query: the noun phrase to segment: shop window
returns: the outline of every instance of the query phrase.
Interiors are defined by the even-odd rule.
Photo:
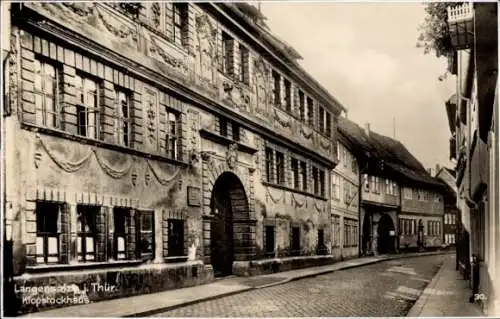
[[[96,260],[96,254],[97,216],[100,210],[100,206],[77,205],[77,250],[78,260],[83,262],[94,261]]]
[[[114,232],[113,235],[113,258],[116,260],[123,260],[127,258],[126,254],[127,248],[127,220],[130,215],[130,210],[122,208],[114,208],[113,211]]]
[[[138,249],[141,259],[150,259],[154,258],[154,221],[153,212],[145,211],[139,211],[138,214],[138,225],[136,225],[138,232],[137,231],[138,237]]]
[[[59,262],[60,249],[59,245],[60,223],[60,217],[62,205],[56,203],[44,202],[36,202],[36,220],[37,224],[36,232],[37,230],[36,245],[36,260],[38,264],[51,264]]]
[[[184,221],[176,219],[168,219],[168,256],[184,256]]]

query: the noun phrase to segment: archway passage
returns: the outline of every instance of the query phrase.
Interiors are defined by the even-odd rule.
[[[377,230],[378,238],[377,247],[378,253],[382,254],[386,253],[395,252],[394,234],[395,236],[395,227],[391,217],[385,213],[380,219],[378,225]]]
[[[238,221],[248,219],[249,213],[248,201],[242,184],[237,176],[229,172],[225,172],[219,176],[213,186],[211,200],[211,210],[213,217],[211,224],[210,250],[211,256],[211,263],[216,277],[228,276],[232,274],[232,265],[235,258],[245,243],[244,229],[240,229]]]
[[[366,255],[371,249],[371,222],[370,213],[365,211],[365,215],[363,221],[362,243],[362,251],[363,255]]]

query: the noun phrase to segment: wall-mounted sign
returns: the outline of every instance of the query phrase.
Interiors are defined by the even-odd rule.
[[[188,186],[187,188],[188,204],[190,206],[201,206],[201,189],[197,187]]]

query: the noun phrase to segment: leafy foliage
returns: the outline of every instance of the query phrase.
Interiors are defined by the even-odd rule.
[[[417,48],[424,48],[424,54],[428,54],[433,50],[438,58],[442,56],[447,57],[453,54],[453,47],[452,47],[447,24],[447,8],[456,6],[464,2],[434,2],[432,3],[427,3],[425,10],[427,14],[424,22],[419,27],[420,34],[417,40]]]

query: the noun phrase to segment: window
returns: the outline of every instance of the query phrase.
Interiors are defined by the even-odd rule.
[[[317,167],[313,167],[312,169],[313,187],[313,193],[317,195],[317,193],[318,195],[320,190],[319,181],[319,170]]]
[[[299,90],[299,117],[301,121],[304,121],[305,119],[306,114],[305,113],[305,102],[304,100],[305,96],[303,91]]]
[[[314,105],[313,100],[309,97],[307,97],[307,106],[306,119],[305,119],[307,124],[308,124],[311,126],[313,126],[314,122],[314,115],[313,117],[314,109]]]
[[[78,240],[77,244],[78,260],[83,262],[96,260],[96,237],[97,231],[96,227],[97,219],[97,215],[101,208],[97,206],[77,205],[77,235]]]
[[[219,135],[226,137],[228,136],[228,121],[224,118],[219,118]]]
[[[264,237],[265,253],[266,257],[274,257],[275,253],[275,226],[271,226],[267,225],[269,226],[265,226],[265,239]]]
[[[266,181],[270,183],[273,183],[274,181],[274,176],[273,178],[274,173],[274,169],[273,171],[274,165],[274,150],[270,148],[266,148],[265,152],[266,158]]]
[[[153,258],[154,254],[154,225],[153,212],[147,211],[139,211],[138,214],[138,225],[136,226],[138,230],[138,250],[141,258]]]
[[[284,79],[284,96],[286,108],[287,111],[290,112],[292,111],[292,92],[290,80]]]
[[[327,134],[325,135],[331,136],[331,115],[325,108],[320,106],[319,109],[319,127],[320,133]]]
[[[232,125],[232,137],[234,141],[240,141],[240,126],[236,123],[233,122]]]
[[[176,257],[184,255],[184,221],[179,219],[168,219],[168,256],[171,257],[176,256]]]
[[[318,254],[324,254],[326,251],[326,249],[324,241],[324,230],[322,229],[318,229],[318,241],[317,248]]]
[[[284,154],[280,152],[276,151],[275,153],[276,157],[276,167],[277,179],[276,184],[280,185],[284,185],[285,183],[285,161]]]
[[[351,156],[351,166],[352,172],[353,174],[357,174],[358,172],[357,162],[355,157],[353,156]]]
[[[325,131],[326,135],[330,137],[332,135],[331,133],[332,129],[332,125],[331,120],[332,122],[332,118],[331,114],[327,112],[326,115],[326,129]],[[355,228],[357,229],[357,225]]]
[[[332,196],[334,200],[339,201],[340,199],[340,176],[334,174],[332,178]]]
[[[364,188],[365,192],[369,192],[370,191],[370,187],[369,176],[366,174],[363,175],[363,180]]]
[[[130,95],[122,90],[118,89],[115,91],[116,95],[116,101],[114,122],[114,126],[115,140],[117,144],[124,146],[130,146],[130,131],[131,127],[130,118]]]
[[[307,191],[308,187],[307,188],[308,183],[307,178],[307,165],[305,162],[301,161],[300,164],[300,170],[302,185],[302,189],[303,191]]]
[[[60,231],[59,227],[59,223],[61,208],[60,204],[45,202],[36,202],[36,209],[36,261],[40,264],[59,263],[59,254],[60,250],[59,245],[59,235]]]
[[[185,35],[187,31],[188,25],[188,3],[179,3],[175,2],[177,3],[173,3],[173,41],[176,45],[180,46],[184,46],[187,44]]]
[[[249,85],[250,81],[250,74],[249,67],[250,63],[249,60],[250,54],[249,56],[249,51],[247,48],[240,44],[239,46],[240,56],[240,81],[244,83],[245,84]]]
[[[319,196],[324,197],[325,197],[325,187],[326,183],[325,178],[325,173],[323,170],[319,170]]]
[[[324,107],[320,106],[319,107],[319,111],[318,115],[319,119],[319,130],[322,134],[324,132],[325,126],[326,125],[325,120],[325,111]]]
[[[292,227],[291,249],[291,254],[294,255],[299,255],[300,253],[300,228],[298,227]]]
[[[296,189],[298,189],[300,185],[299,182],[299,163],[297,159],[293,158],[291,158],[291,164],[292,182],[292,187]]]
[[[77,107],[77,124],[78,134],[82,136],[97,139],[99,138],[99,87],[97,82],[91,79],[81,76],[77,74],[76,77]]]
[[[345,168],[349,167],[348,166],[348,153],[346,148],[343,148],[343,163]]]
[[[397,186],[396,182],[392,182],[392,194],[396,196],[398,195],[397,192]]]
[[[180,140],[179,135],[179,118],[178,114],[170,111],[166,109],[166,132],[165,141],[166,145],[165,149],[168,157],[172,159],[178,159],[179,153],[179,145]]]
[[[281,106],[281,78],[279,74],[275,71],[272,72],[273,82],[274,101],[274,105],[277,106]]]
[[[128,209],[118,208],[114,208],[113,211],[114,231],[113,236],[113,258],[117,260],[121,260],[126,259],[127,239],[127,229],[126,231],[127,223],[127,219],[130,218],[130,212]]]
[[[414,191],[410,188],[405,187],[404,190],[404,198],[410,200],[412,199],[412,193]]]
[[[36,122],[37,124],[52,128],[59,128],[60,124],[59,99],[58,100],[59,80],[59,76],[58,71],[55,66],[36,59],[35,61],[34,76],[34,90],[36,114]]]
[[[233,40],[227,33],[223,32],[222,33],[222,71],[225,75],[232,76],[233,74]]]

